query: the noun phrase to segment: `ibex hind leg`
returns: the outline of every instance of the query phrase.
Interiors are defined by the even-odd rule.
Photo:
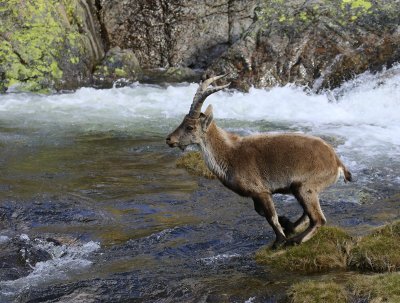
[[[302,186],[298,190],[294,192],[296,198],[303,207],[306,217],[303,215],[298,221],[298,228],[305,223],[307,216],[309,219],[309,224],[307,228],[302,232],[294,237],[288,240],[288,244],[299,244],[305,242],[313,237],[317,231],[319,227],[326,223],[326,219],[321,209],[319,201],[318,194],[315,190]]]
[[[302,215],[299,219],[294,222],[290,221],[290,219],[285,216],[279,216],[279,222],[281,225],[287,237],[293,235],[302,231],[309,225],[309,218],[305,210]]]

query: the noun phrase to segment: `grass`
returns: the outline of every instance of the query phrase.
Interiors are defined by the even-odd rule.
[[[332,281],[328,282],[320,281],[314,281],[310,280],[308,281],[303,281],[295,284],[290,288],[288,292],[289,302],[294,303],[318,303],[322,302],[327,303],[338,303],[347,302],[348,294],[346,290],[345,286]]]
[[[351,290],[353,297],[369,302],[377,303],[380,302],[396,303],[400,302],[400,271],[395,273],[390,273],[370,275],[361,275],[354,277],[348,286]]]
[[[291,303],[313,303],[322,302],[326,303],[357,302],[361,302],[378,303],[382,302],[393,303],[400,303],[400,271],[393,273],[389,273],[369,275],[362,274],[350,275],[347,282],[321,281],[310,280],[298,282],[291,286],[287,293],[287,297]]]
[[[378,303],[382,302],[395,303],[400,303],[400,272],[395,272],[400,270],[400,221],[395,222],[375,230],[371,234],[361,237],[357,242],[341,229],[334,227],[322,227],[312,239],[300,245],[276,251],[266,248],[260,249],[256,254],[256,260],[260,263],[265,264],[273,270],[297,272],[302,274],[319,273],[324,273],[334,270],[342,270],[340,282],[331,281],[335,274],[315,276],[309,280],[294,283],[287,292],[288,301],[292,303],[313,302],[337,303],[344,302],[359,302]],[[358,274],[351,271],[355,269],[362,272],[369,271],[386,273],[380,274]]]
[[[182,168],[186,169],[190,173],[195,175],[204,177],[209,179],[213,179],[216,178],[214,174],[209,170],[204,161],[200,153],[201,152],[188,152],[184,154],[177,160],[176,164],[178,168]]]
[[[400,270],[400,221],[397,221],[375,231],[369,235],[362,237],[357,244],[350,252],[349,265],[350,268],[363,271],[384,272],[390,272]]]
[[[293,271],[307,273],[323,272],[335,269],[346,269],[349,251],[353,242],[351,237],[344,231],[336,227],[321,227],[316,235],[310,240],[300,245],[287,248],[282,250],[274,251],[269,248],[261,248],[256,254],[256,260],[261,263],[269,266],[270,268],[282,271]]]

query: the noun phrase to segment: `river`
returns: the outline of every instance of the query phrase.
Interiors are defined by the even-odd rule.
[[[273,232],[264,220],[256,214],[250,200],[237,196],[215,181],[191,176],[185,170],[176,168],[175,161],[182,152],[166,147],[165,138],[179,123],[188,110],[198,85],[186,84],[170,86],[135,84],[128,87],[103,90],[81,88],[75,92],[46,95],[15,93],[0,95],[0,218],[3,228],[0,232],[0,245],[17,238],[48,252],[52,259],[34,264],[29,274],[14,280],[0,281],[0,302],[276,302],[293,278],[284,273],[280,276],[272,275],[268,269],[255,263],[254,252],[273,239]],[[269,90],[251,89],[249,93],[226,91],[211,95],[206,102],[214,105],[214,118],[222,128],[245,135],[263,132],[301,132],[320,136],[332,143],[343,161],[355,177],[355,182],[348,184],[341,182],[321,194],[321,203],[329,224],[341,226],[354,235],[361,234],[371,228],[400,218],[400,65],[376,74],[365,73],[333,90],[317,93],[295,86],[276,87]],[[295,217],[301,213],[300,208],[292,197],[277,195],[275,199],[279,213]]]

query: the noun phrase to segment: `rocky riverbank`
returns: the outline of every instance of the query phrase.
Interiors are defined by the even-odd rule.
[[[228,73],[233,88],[246,90],[250,87],[269,87],[291,83],[308,86],[317,91],[326,88],[333,88],[352,77],[367,70],[375,71],[399,61],[400,27],[399,17],[400,3],[396,1],[325,0],[309,1],[267,1],[259,0],[245,1],[237,0],[206,2],[156,0],[152,1],[119,1],[69,0],[35,1],[7,0],[0,3],[0,91],[55,91],[75,89],[82,86],[110,87],[115,84],[124,85],[137,81],[148,82],[171,82],[196,81],[204,74]]]

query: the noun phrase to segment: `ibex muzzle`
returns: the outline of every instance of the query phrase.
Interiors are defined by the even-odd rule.
[[[351,180],[351,174],[340,160],[331,146],[319,138],[300,134],[289,133],[283,134],[265,134],[242,137],[225,131],[217,126],[213,120],[212,105],[208,106],[205,112],[201,114],[201,108],[204,101],[209,95],[229,86],[230,84],[208,88],[211,84],[225,75],[210,78],[201,83],[195,95],[189,112],[177,129],[167,137],[166,142],[170,147],[179,147],[182,151],[189,145],[194,144],[200,147],[206,164],[225,186],[242,196],[252,197],[255,209],[260,215],[265,217],[275,232],[276,236],[273,248],[283,245],[299,244],[308,240],[315,234],[318,228],[326,223],[325,217],[320,207],[318,195],[323,189],[336,182],[342,173],[346,182]],[[285,217],[278,217],[271,196],[276,193],[293,194],[303,208],[303,213],[297,221],[292,222]],[[298,234],[289,239],[289,235]],[[298,232],[306,226],[304,231]]]

